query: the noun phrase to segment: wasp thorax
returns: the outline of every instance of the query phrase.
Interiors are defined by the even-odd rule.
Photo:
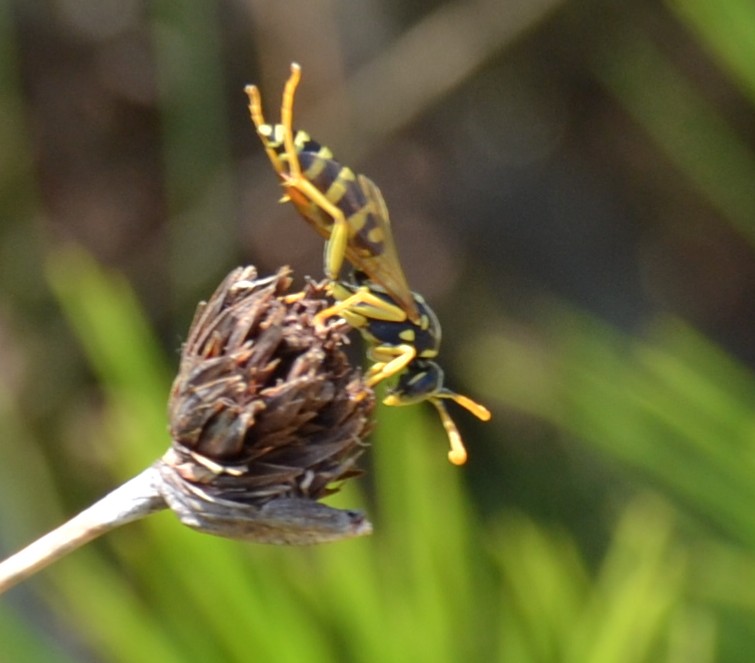
[[[170,487],[165,499],[187,525],[216,534],[275,543],[308,543],[368,533],[369,525],[358,512],[336,510],[315,501],[335,491],[334,483],[358,474],[355,463],[367,445],[363,441],[371,426],[374,395],[340,348],[346,341],[347,325],[337,322],[325,327],[312,325],[312,317],[325,306],[324,287],[310,283],[302,292],[290,294],[291,277],[288,268],[271,277],[258,279],[252,267],[232,271],[207,303],[200,304],[182,351],[181,367],[172,389],[169,407],[172,448],[163,459],[163,475]]]

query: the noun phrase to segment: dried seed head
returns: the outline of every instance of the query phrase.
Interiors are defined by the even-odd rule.
[[[375,396],[348,361],[340,346],[347,342],[348,327],[338,320],[321,329],[312,324],[313,315],[326,306],[324,286],[310,283],[302,292],[290,294],[291,272],[285,267],[273,276],[259,280],[253,267],[234,269],[208,301],[199,306],[183,349],[180,370],[172,388],[169,406],[172,447],[158,465],[166,484],[164,498],[185,524],[214,534],[274,543],[310,543],[369,533],[370,525],[359,512],[336,510],[315,501],[337,490],[334,483],[359,474],[354,464],[367,445],[363,441],[370,428]]]

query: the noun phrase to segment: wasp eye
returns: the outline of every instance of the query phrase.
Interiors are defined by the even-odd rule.
[[[428,361],[416,360],[400,377],[396,386],[390,393],[392,400],[407,404],[414,403],[426,400],[439,392],[443,388],[444,374],[439,365],[434,362]]]

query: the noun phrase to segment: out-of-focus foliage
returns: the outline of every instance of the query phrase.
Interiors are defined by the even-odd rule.
[[[152,462],[168,445],[164,404],[194,304],[235,264],[254,261],[263,273],[287,262],[300,274],[320,275],[322,242],[285,205],[246,116],[243,84],[257,81],[273,119],[290,60],[304,66],[295,120],[382,186],[409,281],[432,302],[445,326],[443,362],[452,385],[490,405],[495,419],[486,425],[454,410],[470,451],[470,465],[460,469],[446,463],[443,431],[430,407],[381,408],[366,478],[350,482],[333,502],[367,508],[377,528],[373,537],[304,550],[253,546],[194,534],[165,512],[92,544],[0,598],[0,661],[499,661],[515,663],[749,662],[755,653],[755,433],[753,220],[755,216],[755,11],[746,0],[684,0],[626,3],[529,0],[429,3],[292,1],[107,3],[66,0],[44,4],[0,2],[0,533],[0,548],[8,554]]]

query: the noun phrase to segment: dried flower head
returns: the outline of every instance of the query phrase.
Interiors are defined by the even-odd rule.
[[[363,382],[359,371],[351,367],[341,347],[347,342],[348,327],[338,320],[321,329],[312,324],[312,317],[327,305],[322,285],[309,283],[301,293],[288,293],[292,278],[287,267],[270,277],[258,279],[253,267],[234,269],[208,301],[199,306],[182,352],[181,366],[171,392],[169,407],[172,447],[157,465],[166,485],[163,497],[186,525],[211,533],[272,543],[311,543],[370,533],[372,527],[359,512],[337,510],[316,501],[338,489],[333,484],[360,473],[354,464],[367,445],[363,441],[370,428],[375,395]]]

